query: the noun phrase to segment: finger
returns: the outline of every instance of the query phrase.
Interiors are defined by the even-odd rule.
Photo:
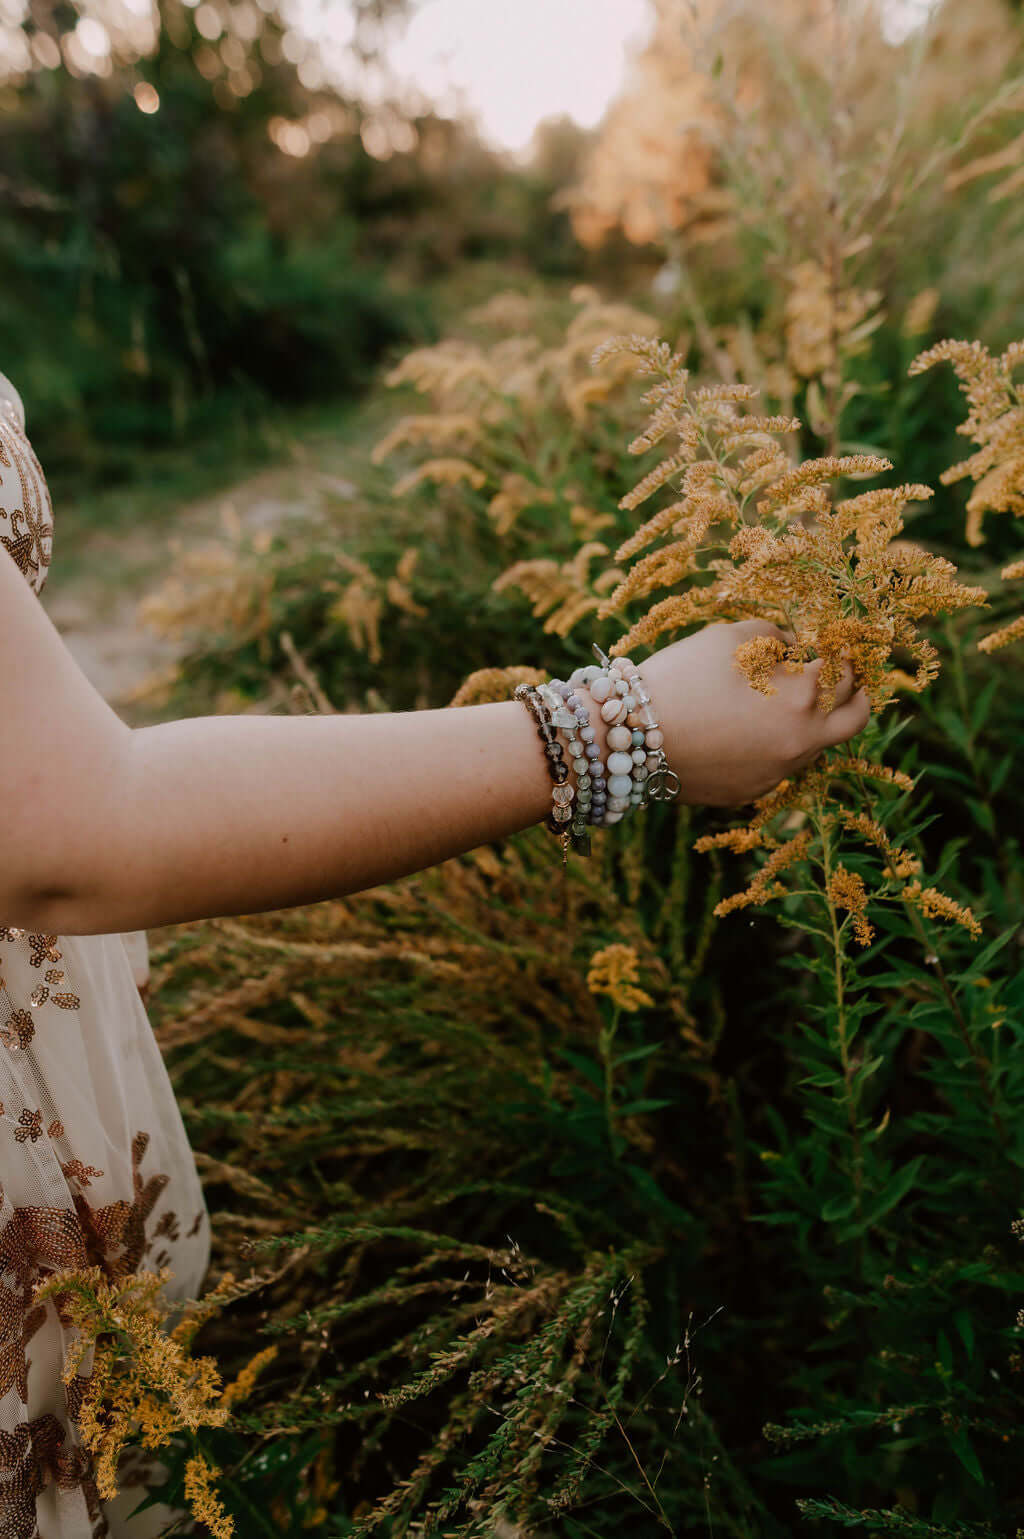
[[[847,704],[853,697],[855,692],[855,677],[852,664],[845,662],[834,689],[834,700],[832,711]]]
[[[869,721],[871,713],[870,701],[864,689],[859,689],[847,702],[824,717],[822,723],[822,746],[830,747],[839,745],[863,730]]]

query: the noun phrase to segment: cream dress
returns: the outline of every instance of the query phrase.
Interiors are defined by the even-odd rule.
[[[138,1457],[127,1462],[118,1499],[102,1504],[97,1496],[90,1460],[73,1430],[78,1386],[62,1384],[61,1369],[72,1332],[61,1324],[52,1300],[32,1309],[32,1286],[59,1267],[100,1265],[112,1279],[140,1269],[172,1268],[171,1299],[199,1293],[209,1259],[209,1219],[191,1149],[140,991],[149,977],[146,933],[75,936],[43,935],[0,925],[0,1539],[151,1539],[175,1516],[164,1507],[128,1518],[146,1490],[127,1483],[145,1468]],[[0,539],[38,596],[45,583],[52,550],[52,509],[43,473],[25,435],[23,409],[15,388],[0,374]]]

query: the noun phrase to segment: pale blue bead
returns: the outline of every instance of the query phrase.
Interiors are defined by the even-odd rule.
[[[628,775],[620,774],[613,774],[608,780],[607,785],[609,796],[614,798],[628,796],[632,789],[632,781]]]
[[[630,754],[616,751],[610,754],[607,761],[608,772],[613,775],[628,775],[631,771],[633,762]]]
[[[645,742],[645,736],[644,732],[638,729],[634,729],[632,733],[632,746],[635,748],[642,747]]]

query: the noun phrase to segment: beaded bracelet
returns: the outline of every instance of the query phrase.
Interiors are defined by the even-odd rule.
[[[547,685],[539,685],[538,689],[551,711],[551,722],[565,731],[569,758],[576,777],[576,805],[572,832],[578,853],[589,855],[590,851],[586,829],[589,821],[593,823],[603,809],[605,800],[604,765],[600,758],[600,749],[596,742],[596,730],[590,725],[589,711],[571,684],[552,679]]]
[[[601,664],[600,677],[588,685],[595,700],[603,700],[602,717],[609,723],[608,746],[616,751],[609,756],[608,769],[618,783],[613,787],[609,779],[609,790],[618,792],[618,801],[628,800],[623,812],[630,806],[645,806],[649,800],[672,800],[679,794],[681,783],[678,776],[668,765],[664,751],[664,737],[645,682],[638,667],[628,658],[611,659],[594,643],[593,649]],[[630,785],[622,784],[629,776]]]
[[[519,685],[513,696],[527,705],[537,722],[552,780],[552,808],[543,825],[560,840],[565,866],[570,848],[587,857],[591,851],[586,825],[612,826],[634,807],[647,805],[649,800],[671,800],[680,792],[680,779],[668,766],[664,752],[664,737],[640,670],[629,658],[610,659],[595,643],[592,648],[600,664],[574,670],[567,682],[555,679],[537,686]],[[607,726],[608,761],[606,767],[585,705],[576,690],[580,684],[588,688]],[[569,771],[558,736],[563,732],[577,786],[568,783]]]
[[[564,760],[562,747],[558,741],[556,727],[537,687],[524,684],[516,688],[512,697],[525,703],[538,724],[538,736],[545,742],[545,753],[552,782],[552,807],[543,825],[561,841],[563,855],[563,865],[567,863],[568,853],[572,837],[571,829],[565,826],[573,816],[571,805],[575,795],[574,789],[568,782],[569,770]]]

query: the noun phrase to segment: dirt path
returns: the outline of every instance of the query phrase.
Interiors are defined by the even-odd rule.
[[[171,542],[179,539],[185,547],[216,541],[223,533],[222,511],[227,504],[237,515],[247,532],[279,527],[283,522],[318,516],[327,497],[334,503],[352,497],[357,489],[343,478],[306,467],[299,475],[293,466],[265,470],[209,498],[185,505],[169,519],[151,520],[127,530],[89,532],[75,547],[75,558],[62,573],[60,513],[55,516],[54,558],[43,595],[43,605],[79,666],[96,688],[131,726],[153,720],[152,713],[125,698],[149,675],[167,668],[186,650],[183,643],[158,636],[137,616],[139,601],[159,585],[174,559]]]

